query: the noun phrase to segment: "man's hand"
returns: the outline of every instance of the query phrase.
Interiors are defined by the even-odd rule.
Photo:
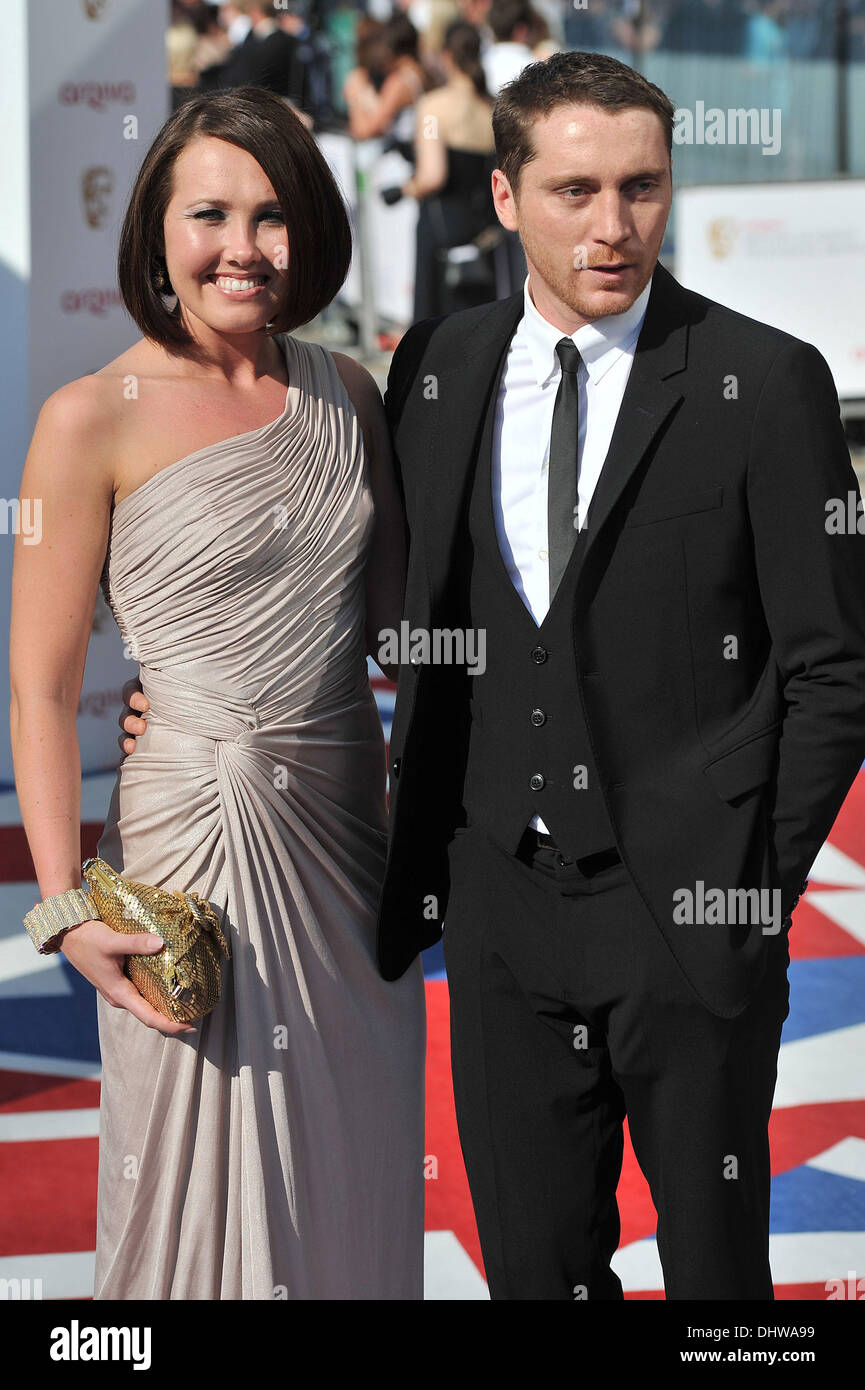
[[[136,747],[135,738],[145,733],[147,727],[146,720],[137,716],[133,711],[144,713],[150,708],[149,703],[141,688],[140,679],[127,682],[122,691],[123,696],[127,703],[125,709],[118,722],[120,727],[131,737],[120,738],[118,742],[123,752],[127,754],[133,753]]]

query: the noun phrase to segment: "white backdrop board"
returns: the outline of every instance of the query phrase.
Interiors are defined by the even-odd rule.
[[[25,456],[41,404],[60,385],[100,368],[141,336],[121,306],[116,281],[117,238],[130,189],[141,160],[169,111],[165,48],[166,6],[158,0],[2,0],[4,44],[0,45],[0,108],[3,114],[3,196],[0,200],[0,273],[4,309],[0,353],[0,417],[3,421],[0,478],[7,519],[0,576],[0,608],[8,617],[14,531],[27,516],[18,495]],[[97,604],[77,720],[83,770],[113,767],[120,758],[118,718],[123,684],[136,672],[100,594]],[[11,786],[13,773],[7,719],[0,733],[0,783]],[[0,643],[0,681],[8,693],[8,642]]]
[[[675,193],[675,275],[684,286],[761,321],[767,322],[815,345],[828,360],[840,399],[865,401],[865,180],[833,181],[807,183],[734,185],[682,188]]]

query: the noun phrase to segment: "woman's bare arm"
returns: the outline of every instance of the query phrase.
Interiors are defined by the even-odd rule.
[[[386,134],[401,110],[414,102],[418,94],[416,85],[402,69],[397,68],[388,75],[378,93],[370,82],[352,87],[345,93],[349,112],[349,132],[355,140],[363,140]]]
[[[22,534],[15,535],[10,628],[10,734],[19,804],[42,899],[81,885],[80,816],[81,768],[75,716],[80,695],[98,585],[106,550],[113,490],[111,413],[106,409],[104,382],[85,377],[61,388],[46,400],[39,414],[21,478],[20,495],[33,500],[37,542],[29,545]],[[167,1033],[183,1030],[148,1005],[122,971],[123,955],[162,949],[158,939],[146,933],[123,936],[94,920],[69,930],[59,947],[112,1005],[127,1007],[140,1020]]]
[[[416,109],[414,144],[415,152],[415,171],[401,188],[404,194],[420,199],[440,190],[447,183],[448,165],[442,105],[438,92],[432,92],[419,99]]]
[[[50,896],[80,885],[80,765],[74,719],[79,698],[99,576],[107,542],[112,483],[99,446],[99,426],[105,416],[98,403],[99,390],[84,379],[57,390],[41,408],[24,467],[20,490],[41,517],[41,536],[37,544],[27,544],[22,534],[15,536],[10,629],[10,715],[16,781],[23,819],[42,895]]]

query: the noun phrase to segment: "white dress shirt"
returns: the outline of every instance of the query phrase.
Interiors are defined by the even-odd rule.
[[[579,415],[578,458],[579,462],[578,511],[581,528],[605,460],[628,380],[651,289],[651,280],[626,313],[601,317],[567,335],[542,316],[530,297],[528,275],[524,284],[524,311],[510,344],[496,404],[491,457],[493,510],[499,546],[511,581],[538,626],[542,623],[550,605],[547,502],[549,449],[553,411],[561,375],[556,343],[569,335],[583,358],[578,371]],[[548,833],[539,816],[532,817],[531,826]]]

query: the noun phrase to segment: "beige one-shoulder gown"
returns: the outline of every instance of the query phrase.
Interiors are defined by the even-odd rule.
[[[226,911],[231,951],[219,1004],[190,1034],[168,1038],[97,997],[102,1066],[95,1299],[416,1299],[422,1297],[424,1001],[420,960],[396,983],[380,978],[374,960],[375,913],[387,849],[383,731],[366,675],[363,572],[373,525],[373,503],[359,422],[328,350],[282,334],[290,384],[283,414],[263,427],[203,448],[156,473],[113,508],[102,586],[150,701],[147,730],[120,766],[98,851],[118,872],[147,883],[196,891]]]

